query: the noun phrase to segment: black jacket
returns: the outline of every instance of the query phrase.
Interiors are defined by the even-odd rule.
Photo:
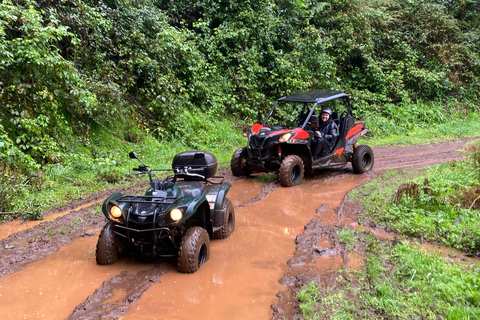
[[[321,123],[317,129],[317,131],[321,132],[321,136],[320,139],[322,142],[323,148],[324,150],[326,146],[330,151],[332,149],[335,143],[336,139],[339,135],[339,131],[338,127],[336,123],[330,119],[325,123]]]

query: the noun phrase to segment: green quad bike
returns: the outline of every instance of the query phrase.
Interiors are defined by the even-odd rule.
[[[281,185],[287,187],[300,184],[303,179],[305,173],[312,174],[319,169],[342,166],[351,161],[354,173],[363,173],[372,169],[374,164],[374,157],[372,149],[366,145],[357,145],[358,138],[367,132],[364,121],[355,121],[352,112],[352,107],[348,95],[340,91],[330,90],[311,90],[290,95],[278,99],[270,110],[265,119],[261,120],[261,114],[258,122],[252,126],[248,139],[248,147],[242,147],[236,150],[231,159],[231,171],[234,176],[248,176],[255,172],[274,172],[278,173]],[[332,149],[328,150],[328,154],[317,157],[312,153],[312,143],[314,139],[314,130],[318,125],[320,110],[324,107],[328,107],[336,112],[332,112],[331,118],[337,125],[340,133],[336,140]]]
[[[177,269],[183,273],[194,273],[209,259],[210,239],[223,239],[231,236],[235,226],[235,214],[232,202],[225,196],[232,185],[224,183],[222,177],[215,177],[218,161],[212,153],[201,151],[187,151],[178,154],[173,158],[172,169],[152,169],[141,161],[134,151],[129,154],[130,158],[138,160],[142,164],[132,170],[149,176],[150,184],[144,195],[124,195],[115,192],[103,202],[102,210],[108,221],[101,232],[96,246],[96,260],[99,265],[113,264],[119,257],[129,255],[143,259],[166,258],[177,258]],[[174,175],[161,180],[155,175],[155,171],[173,171]]]

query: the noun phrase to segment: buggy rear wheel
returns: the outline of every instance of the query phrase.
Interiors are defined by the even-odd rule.
[[[279,175],[281,185],[285,187],[295,186],[300,184],[304,176],[304,165],[302,160],[299,156],[293,155],[288,155],[283,161],[280,168]]]
[[[356,147],[354,151],[352,161],[352,165],[354,172],[359,174],[364,173],[372,169],[374,164],[374,157],[373,150],[369,146],[365,145],[361,145]]]
[[[178,255],[177,267],[179,272],[186,273],[194,273],[199,269],[201,264],[205,263],[209,259],[210,243],[209,235],[205,229],[200,227],[190,227],[183,237],[179,250]]]
[[[216,239],[224,239],[229,237],[233,233],[235,226],[235,214],[233,205],[231,201],[227,198],[225,198],[222,208],[217,217],[221,219],[222,223],[222,228],[214,233],[213,238]]]
[[[122,240],[114,232],[114,223],[110,221],[104,226],[101,232],[97,243],[96,250],[96,260],[97,264],[102,265],[107,265],[115,263],[118,259],[122,242]]]
[[[253,169],[247,165],[248,154],[247,149],[246,147],[241,147],[236,150],[232,156],[230,165],[231,167],[232,174],[235,176],[249,176],[253,171]]]

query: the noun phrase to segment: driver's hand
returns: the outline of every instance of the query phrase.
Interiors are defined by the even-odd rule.
[[[317,136],[320,137],[321,137],[321,132],[317,131],[316,132]]]

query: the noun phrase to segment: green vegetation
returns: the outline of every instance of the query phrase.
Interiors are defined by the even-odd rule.
[[[347,251],[349,251],[352,249],[355,238],[353,233],[351,229],[347,228],[344,228],[338,231],[338,239],[340,243],[344,246]]]
[[[480,204],[480,145],[473,144],[467,147],[468,157],[466,161],[452,162],[417,170],[393,170],[350,193],[350,197],[362,203],[363,211],[359,221],[364,226],[375,225],[397,233],[397,239],[385,242],[377,240],[370,231],[352,231],[348,226],[337,231],[338,242],[348,251],[359,253],[364,256],[364,266],[359,270],[339,269],[335,285],[319,289],[314,281],[297,292],[302,316],[306,319],[474,319],[480,318],[480,265],[464,259],[453,261],[440,251],[430,252],[418,244],[418,240],[436,243],[475,255],[480,252],[480,229],[478,225]]]
[[[430,253],[404,242],[399,243],[389,242],[384,243],[375,239],[369,232],[359,233],[355,243],[361,243],[366,253],[365,266],[361,271],[339,269],[336,283],[326,288],[318,288],[314,281],[304,287],[298,292],[301,314],[304,319],[451,319],[477,319],[480,315],[480,300],[479,296],[480,284],[478,265],[472,265],[449,262],[438,253]]]
[[[115,0],[71,0],[63,1],[4,0],[0,5],[0,196],[0,211],[31,212],[31,218],[39,218],[42,211],[107,187],[134,182],[123,178],[130,166],[125,156],[133,148],[153,164],[167,164],[175,153],[187,149],[209,149],[225,164],[235,148],[245,144],[242,129],[253,122],[258,110],[264,114],[277,97],[302,90],[330,88],[344,90],[353,98],[357,118],[366,121],[370,131],[367,137],[385,143],[419,142],[418,136],[427,136],[431,139],[478,135],[478,113],[480,97],[480,13],[476,1],[390,1],[338,0],[327,2],[287,0],[263,0],[252,2],[224,1]],[[469,126],[451,126],[467,118]]]
[[[366,224],[373,223],[387,228],[403,235],[421,238],[431,242],[435,242],[468,252],[475,253],[480,252],[480,227],[478,223],[480,216],[480,204],[479,200],[480,188],[480,177],[479,146],[472,145],[469,160],[457,162],[451,162],[427,168],[421,172],[403,171],[393,171],[365,186],[363,190],[350,195],[360,199],[365,208],[361,218]],[[362,193],[369,196],[362,197]]]

